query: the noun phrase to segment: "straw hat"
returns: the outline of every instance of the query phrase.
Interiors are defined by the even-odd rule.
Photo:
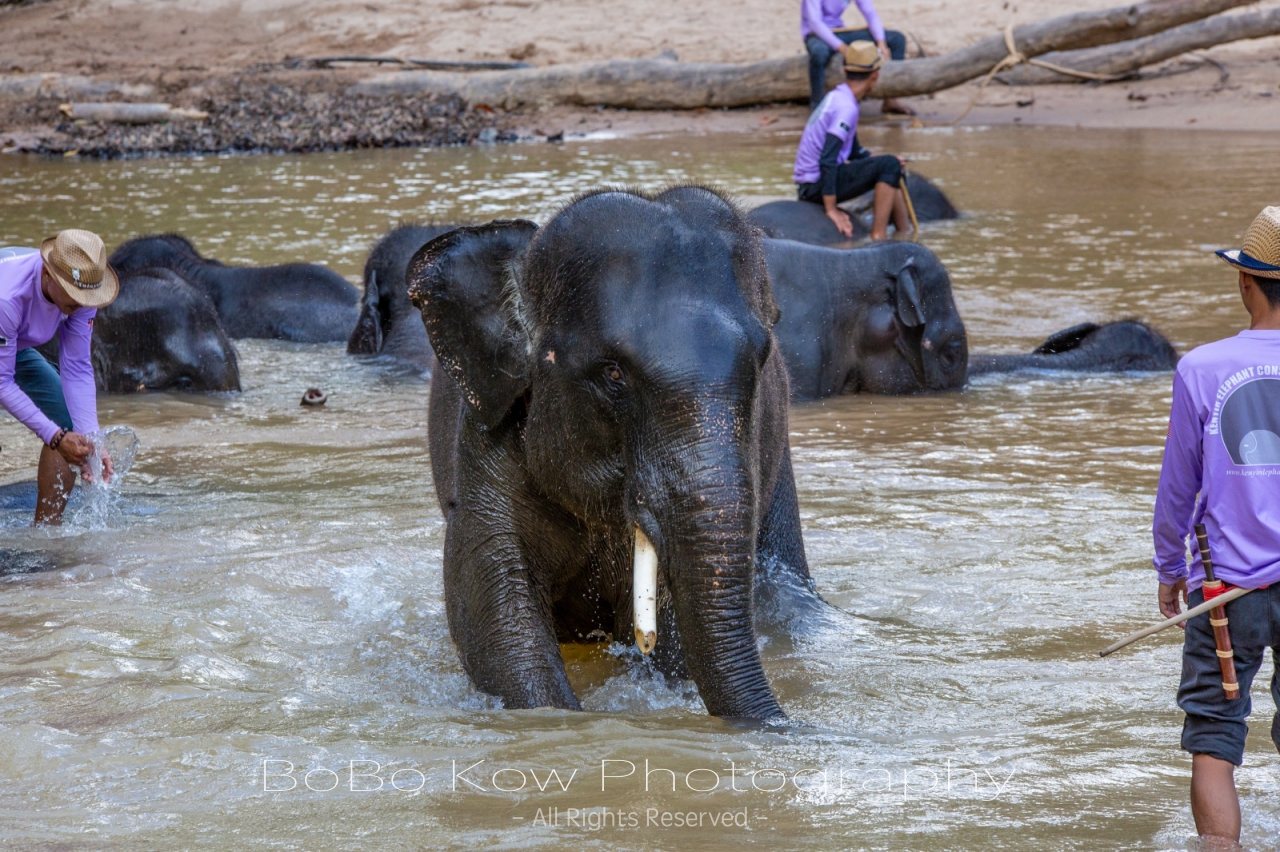
[[[84,307],[101,308],[113,303],[119,292],[119,280],[114,270],[108,265],[105,247],[100,237],[89,231],[69,228],[42,242],[40,249],[47,269],[74,301]]]
[[[1280,206],[1272,206],[1264,209],[1248,228],[1241,249],[1220,250],[1215,253],[1229,264],[1254,276],[1280,280]]]
[[[863,40],[850,42],[848,49],[845,53],[844,66],[846,72],[863,73],[870,73],[879,69],[883,64],[884,60],[874,42]]]

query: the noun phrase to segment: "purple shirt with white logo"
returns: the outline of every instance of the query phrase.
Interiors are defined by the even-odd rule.
[[[1189,591],[1201,586],[1205,575],[1193,537],[1189,543],[1192,556],[1190,571],[1186,563],[1187,537],[1196,523],[1205,523],[1216,577],[1232,585],[1255,588],[1280,582],[1280,330],[1247,330],[1234,337],[1198,347],[1180,360],[1174,379],[1172,409],[1154,513],[1155,564],[1161,583],[1170,584],[1187,577]]]
[[[76,431],[82,434],[99,430],[96,409],[96,388],[90,354],[92,323],[97,309],[81,307],[67,316],[44,295],[41,287],[42,255],[35,253],[0,258],[0,405],[47,443],[55,436],[59,429],[15,383],[15,361],[18,350],[40,346],[59,334],[59,365],[64,397]]]
[[[843,13],[850,3],[850,0],[802,0],[801,17],[801,36],[803,40],[812,35],[816,36],[833,49],[838,50],[845,44],[832,32],[832,28],[844,28]],[[867,28],[875,41],[884,41],[885,31],[871,0],[852,0],[866,20]]]
[[[829,91],[809,118],[798,147],[792,179],[797,183],[816,183],[821,179],[820,160],[827,134],[832,134],[843,141],[838,160],[839,164],[848,160],[854,142],[859,115],[858,103],[848,85],[842,84]]]

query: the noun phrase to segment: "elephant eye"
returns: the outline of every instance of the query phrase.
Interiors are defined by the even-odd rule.
[[[624,377],[621,368],[616,363],[609,363],[604,366],[603,371],[605,377],[612,382],[617,383],[623,383]]]

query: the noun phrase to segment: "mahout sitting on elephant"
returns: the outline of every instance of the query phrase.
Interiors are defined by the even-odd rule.
[[[381,354],[429,373],[434,367],[434,356],[420,313],[411,303],[408,293],[406,273],[409,262],[418,249],[434,238],[457,227],[453,225],[425,225],[418,223],[405,223],[395,227],[376,242],[371,249],[364,268],[364,290],[359,317],[348,341],[347,352],[354,354]]]
[[[139,236],[119,246],[108,261],[120,273],[155,267],[170,269],[207,293],[213,302],[227,334],[233,338],[259,338],[309,342],[346,342],[357,319],[359,293],[344,278],[321,265],[297,263],[262,267],[230,266],[200,255],[188,239],[176,234]]]
[[[450,633],[475,686],[502,699],[508,708],[579,708],[558,644],[611,636],[650,651],[659,670],[693,679],[710,714],[768,721],[784,717],[762,669],[753,620],[753,588],[786,577],[812,599],[788,446],[787,376],[772,328],[777,314],[756,232],[726,200],[708,189],[681,186],[655,196],[608,190],[577,198],[541,229],[526,221],[500,221],[453,230],[422,247],[409,266],[410,295],[421,311],[440,364],[429,398],[429,444],[436,493],[446,518],[444,589]]]
[[[1170,343],[1146,324],[1132,320],[1097,325],[1089,323],[1061,331],[1032,353],[1024,355],[970,355],[967,334],[953,299],[949,275],[936,255],[916,243],[892,242],[851,250],[830,249],[786,240],[764,239],[763,243],[774,294],[782,315],[774,330],[787,362],[793,402],[849,393],[901,394],[962,388],[971,374],[1032,369],[1097,372],[1174,369],[1178,355]]]
[[[746,217],[761,230],[765,236],[827,246],[849,246],[854,241],[868,237],[871,229],[870,220],[871,192],[843,206],[850,215],[853,232],[851,239],[844,237],[820,205],[803,201],[776,201],[767,203],[748,212]],[[907,183],[918,222],[928,222],[958,218],[959,214],[943,191],[920,175],[908,174]]]
[[[120,294],[112,304],[98,310],[93,326],[91,356],[98,390],[109,393],[173,390],[200,392],[240,391],[237,352],[222,328],[213,305],[208,296],[175,273],[161,267],[120,273]],[[58,346],[56,338],[40,349],[47,359],[57,362]]]

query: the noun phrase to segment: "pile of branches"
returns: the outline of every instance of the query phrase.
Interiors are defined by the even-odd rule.
[[[489,109],[474,109],[455,96],[410,96],[374,97],[341,91],[240,79],[194,100],[193,107],[208,114],[207,120],[138,125],[72,120],[60,116],[56,136],[44,140],[41,153],[64,153],[74,151],[83,156],[111,158],[157,154],[207,154],[249,152],[301,153],[366,148],[467,144],[477,141],[509,141],[516,137],[501,127],[502,115]]]

